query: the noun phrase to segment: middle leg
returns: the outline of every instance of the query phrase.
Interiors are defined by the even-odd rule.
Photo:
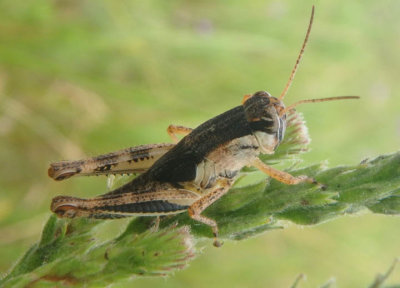
[[[228,192],[233,182],[227,179],[221,179],[218,184],[216,188],[192,204],[188,209],[188,213],[191,218],[198,221],[203,223],[209,226],[211,226],[214,237],[214,241],[213,245],[216,247],[222,246],[222,243],[218,239],[218,226],[215,220],[214,220],[200,214],[204,211],[204,210],[221,197]]]

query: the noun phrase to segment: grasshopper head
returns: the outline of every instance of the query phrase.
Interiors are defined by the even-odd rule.
[[[281,142],[283,139],[286,128],[286,113],[282,113],[285,108],[284,104],[278,99],[272,96],[267,92],[263,91],[259,91],[246,98],[243,104],[247,120],[258,142],[262,153],[268,154],[272,154]]]

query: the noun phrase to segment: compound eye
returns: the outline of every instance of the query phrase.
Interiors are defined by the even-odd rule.
[[[272,97],[271,94],[265,91],[259,91],[253,94],[253,98],[254,96],[263,97]]]

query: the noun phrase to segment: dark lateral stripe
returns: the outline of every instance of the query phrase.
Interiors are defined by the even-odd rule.
[[[128,217],[128,215],[111,214],[94,214],[90,216],[90,218],[99,219],[119,219]]]
[[[272,130],[273,122],[271,121],[261,120],[259,121],[249,122],[249,124],[252,130],[255,131],[262,131],[271,134],[275,132]]]
[[[144,202],[136,203],[132,203],[117,205],[112,205],[106,206],[96,207],[96,210],[105,211],[125,213],[139,214],[144,213],[165,213],[183,210],[187,209],[189,206],[180,205],[161,200],[155,200],[153,201]]]
[[[249,149],[251,150],[255,150],[259,148],[259,146],[251,145],[241,145],[240,148],[242,150]]]

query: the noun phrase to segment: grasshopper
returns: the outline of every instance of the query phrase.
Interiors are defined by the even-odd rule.
[[[67,196],[59,196],[52,199],[51,210],[60,217],[86,217],[102,219],[120,218],[130,216],[157,216],[181,213],[187,211],[190,217],[211,227],[214,237],[214,245],[218,247],[222,245],[218,238],[218,227],[217,222],[201,214],[204,210],[228,191],[237,178],[241,169],[246,166],[253,166],[279,181],[291,185],[305,182],[320,185],[314,179],[304,175],[296,177],[267,165],[259,159],[259,154],[272,154],[283,140],[287,123],[287,115],[298,105],[303,103],[360,98],[356,96],[348,96],[303,100],[286,107],[282,102],[293,80],[308,41],[314,17],[314,5],[313,7],[307,32],[300,52],[285,88],[278,99],[267,92],[261,91],[244,97],[242,104],[207,121],[194,129],[181,126],[170,125],[167,131],[175,143],[144,145],[130,148],[84,160],[51,163],[48,173],[52,179],[61,180],[77,175],[86,175],[142,173],[130,182],[110,192],[91,199],[84,199]],[[184,134],[179,142],[176,134]]]

